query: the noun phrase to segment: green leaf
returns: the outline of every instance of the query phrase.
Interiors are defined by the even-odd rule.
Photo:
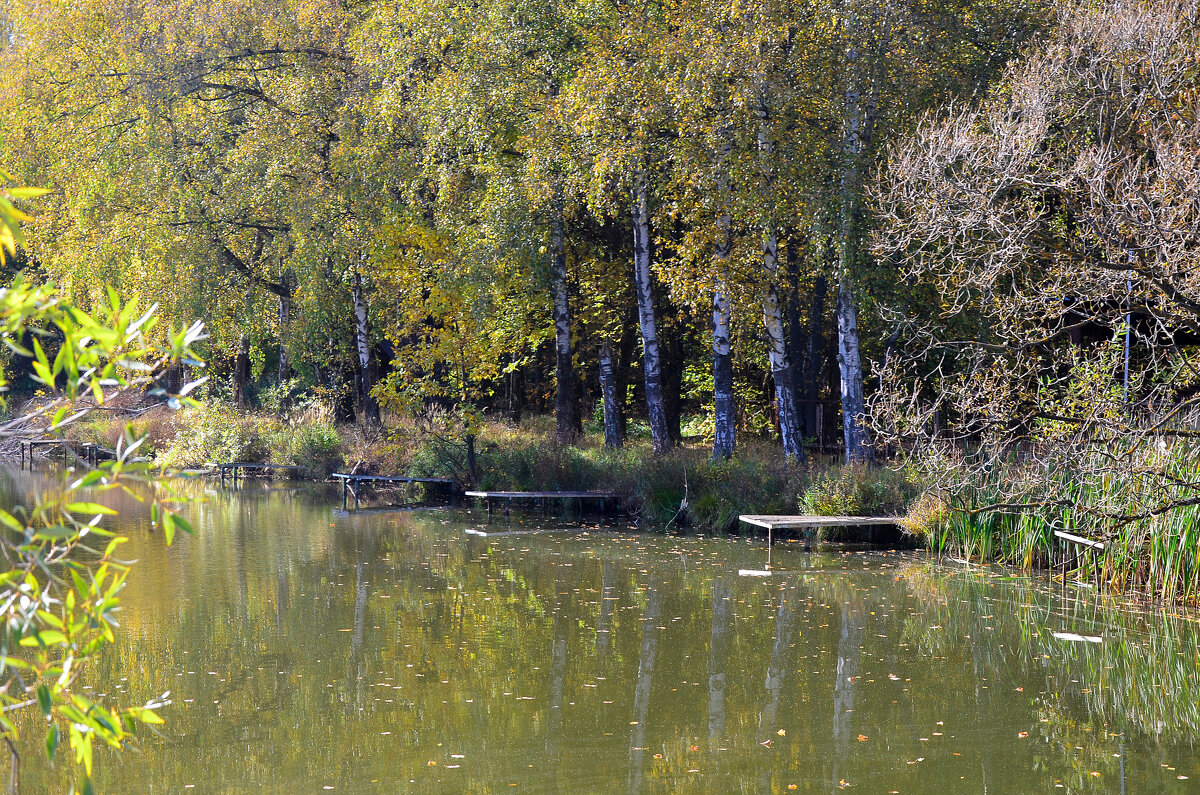
[[[46,736],[45,744],[48,760],[53,763],[55,757],[60,737],[58,726],[53,724],[48,728]]]
[[[43,714],[46,718],[50,717],[52,709],[52,700],[48,686],[44,684],[40,684],[37,688],[37,700],[40,708]]]
[[[176,517],[169,511],[163,511],[162,522],[165,539],[168,546],[172,544],[176,529]]]
[[[164,724],[164,719],[152,710],[143,708],[138,713],[138,717],[143,723],[159,725]]]
[[[107,506],[98,503],[90,502],[74,502],[65,504],[64,509],[70,512],[74,512],[91,514],[116,515],[117,511]]]
[[[50,192],[49,189],[34,187],[29,187],[16,187],[6,188],[5,190],[11,197],[19,199],[32,199],[45,195]]]
[[[13,515],[2,509],[0,509],[0,523],[19,533],[24,533],[26,528],[23,524],[16,519]]]
[[[20,641],[20,646],[33,647],[41,645],[48,646],[67,643],[67,638],[65,634],[59,631],[53,630],[48,630],[35,633],[36,634],[32,636],[23,637]]]
[[[78,532],[75,528],[61,525],[57,525],[39,530],[35,535],[35,539],[47,541],[60,541],[78,536]]]

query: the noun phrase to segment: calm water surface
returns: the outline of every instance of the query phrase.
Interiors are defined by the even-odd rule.
[[[198,532],[167,550],[134,504],[123,504],[130,557],[140,559],[125,592],[121,643],[88,678],[93,691],[128,704],[171,690],[163,737],[147,739],[139,750],[102,757],[97,779],[102,792],[714,792],[1200,792],[1199,628],[1194,616],[1101,608],[1086,588],[1055,592],[1042,580],[1013,578],[1000,571],[933,566],[920,554],[776,545],[772,578],[739,577],[739,568],[762,569],[767,552],[761,540],[652,536],[624,528],[477,537],[463,530],[485,527],[483,516],[447,510],[345,514],[333,510],[335,492],[279,487],[220,492],[190,510]],[[56,783],[38,778],[33,761],[25,769],[26,791],[41,792]],[[528,531],[534,524],[492,525],[487,530]]]

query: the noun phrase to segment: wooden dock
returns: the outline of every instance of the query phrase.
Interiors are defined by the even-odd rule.
[[[342,506],[344,511],[347,507],[347,491],[353,494],[355,510],[359,508],[359,491],[361,484],[374,482],[416,484],[444,487],[453,490],[457,485],[455,480],[448,478],[397,476],[388,476],[365,474],[341,473],[333,473],[330,477],[340,481],[342,486]]]
[[[537,500],[544,514],[547,501],[575,499],[579,501],[581,517],[583,512],[583,503],[587,500],[599,500],[601,513],[605,513],[611,501],[614,508],[619,508],[620,496],[614,492],[577,491],[466,491],[464,496],[482,499],[486,505],[489,518],[492,514],[492,500],[505,500],[504,511],[507,516],[513,502],[519,500]]]
[[[812,531],[823,528],[846,527],[867,527],[874,528],[899,526],[901,518],[892,516],[876,516],[872,517],[856,516],[771,515],[755,515],[748,514],[739,516],[739,521],[753,526],[765,528],[768,533],[768,545],[773,544],[773,534],[775,530],[796,529],[805,531],[805,547],[809,546]]]
[[[276,471],[298,472],[302,471],[303,467],[292,465],[283,465],[249,462],[232,462],[214,465],[219,472],[221,487],[225,486],[227,476],[231,476],[235,489],[239,478],[239,470],[243,480],[246,476],[245,470],[260,470],[268,473]]]
[[[29,463],[31,468],[36,450],[40,447],[62,447],[67,448],[93,467],[97,465],[101,448],[96,443],[78,443],[62,439],[55,439],[37,439],[20,442],[21,460],[21,465],[24,469],[27,450]]]

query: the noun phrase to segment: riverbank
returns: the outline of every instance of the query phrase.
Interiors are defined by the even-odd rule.
[[[212,462],[241,461],[300,467],[306,477],[322,479],[334,471],[444,478],[482,490],[615,492],[644,527],[700,532],[739,532],[739,514],[898,515],[915,542],[935,552],[978,562],[997,562],[1024,571],[1067,565],[1069,577],[1092,580],[1105,590],[1154,601],[1200,603],[1200,506],[1185,506],[1165,514],[1144,517],[1109,532],[1089,521],[1088,500],[1114,498],[1077,489],[1078,505],[1068,508],[1040,506],[1031,496],[1029,504],[996,511],[987,507],[995,489],[980,481],[957,495],[954,506],[906,472],[879,466],[841,466],[834,456],[812,456],[804,466],[786,466],[774,441],[743,436],[736,458],[712,462],[708,442],[700,437],[686,440],[667,456],[653,456],[648,440],[636,425],[621,449],[605,448],[600,428],[586,427],[574,445],[557,444],[552,416],[528,416],[519,424],[486,419],[479,423],[471,452],[461,436],[389,415],[381,428],[368,432],[355,425],[336,423],[320,405],[305,405],[283,416],[262,412],[241,412],[215,401],[200,407],[177,412],[157,408],[128,417],[110,413],[70,428],[71,439],[115,447],[128,421],[135,435],[146,435],[142,451],[157,464],[174,469],[198,468]],[[1083,550],[1055,535],[1056,528],[1105,545],[1102,551]],[[1132,512],[1139,499],[1139,484],[1116,484]],[[992,473],[991,478],[1018,478],[1020,472]],[[1172,448],[1184,464],[1192,460],[1183,450]],[[1059,476],[1070,481],[1074,475],[1064,469]]]
[[[687,440],[667,456],[653,456],[649,442],[635,432],[621,449],[606,448],[600,430],[585,428],[575,445],[559,445],[554,438],[553,417],[530,416],[520,423],[483,420],[473,443],[473,462],[464,440],[388,416],[382,428],[366,433],[358,426],[334,423],[328,412],[310,406],[284,417],[263,413],[245,413],[216,402],[178,412],[153,410],[129,419],[134,435],[145,435],[144,452],[162,466],[182,469],[200,467],[212,462],[240,461],[302,467],[305,477],[324,478],[334,471],[449,478],[482,490],[558,491],[589,490],[615,492],[646,526],[712,532],[738,532],[737,518],[741,513],[904,514],[919,491],[903,474],[886,468],[838,465],[832,456],[814,456],[803,466],[786,466],[776,443],[752,438],[743,439],[735,459],[712,462],[708,443],[701,438]],[[128,420],[120,416],[102,416],[70,428],[70,438],[115,447]]]

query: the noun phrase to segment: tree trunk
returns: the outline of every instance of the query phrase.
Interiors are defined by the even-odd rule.
[[[546,738],[545,745],[550,764],[556,772],[559,762],[558,756],[559,741],[563,723],[563,709],[567,663],[568,642],[570,631],[570,619],[566,614],[566,600],[557,591],[566,585],[556,579],[554,582],[556,594],[555,608],[553,612],[550,657],[550,679],[548,699],[549,712],[546,721]]]
[[[726,198],[725,210],[718,219],[713,259],[714,277],[713,310],[712,367],[714,387],[714,428],[713,459],[730,459],[736,450],[735,410],[730,339],[731,306],[726,283],[728,264],[732,249],[732,220],[728,204],[729,184],[724,168],[731,146],[726,135],[722,139],[722,169],[718,188]]]
[[[599,374],[602,394],[605,446],[614,449],[622,447],[621,411],[614,371],[612,347],[610,341],[606,340],[601,343],[599,354]]]
[[[639,167],[634,179],[632,209],[634,248],[635,284],[638,303],[639,322],[643,344],[643,364],[646,398],[654,455],[664,455],[671,447],[663,395],[660,350],[652,286],[648,189],[644,168]]]
[[[515,354],[510,357],[509,371],[505,377],[506,389],[505,412],[509,422],[519,423],[521,415],[521,385],[520,381],[521,369],[516,362],[517,358]]]
[[[247,404],[247,388],[250,371],[250,347],[248,338],[244,334],[239,337],[239,345],[234,368],[234,391],[235,403],[238,409],[245,409]]]
[[[804,455],[795,414],[796,405],[794,375],[788,355],[781,307],[777,287],[773,280],[777,272],[775,233],[769,231],[764,242],[763,265],[768,281],[765,286],[762,302],[764,323],[767,333],[769,347],[768,351],[772,377],[774,382],[779,429],[786,458],[793,460],[803,460]]]
[[[630,739],[627,791],[631,793],[641,793],[644,769],[644,753],[646,749],[647,723],[656,660],[659,631],[657,626],[661,620],[664,582],[653,579],[649,584],[641,626],[641,645],[634,696],[632,729]]]
[[[850,753],[856,685],[862,652],[862,640],[865,630],[865,622],[859,615],[861,607],[842,604],[841,609],[841,627],[837,651],[836,675],[834,688],[833,715],[833,739],[834,747],[832,780],[835,787],[842,780]]]
[[[840,184],[840,248],[838,304],[838,358],[841,374],[841,392],[846,461],[869,461],[873,457],[864,415],[865,409],[862,366],[859,351],[859,336],[853,290],[852,275],[857,264],[860,232],[859,215],[862,162],[873,124],[873,112],[865,115],[863,98],[859,82],[860,42],[861,25],[855,12],[851,9],[846,54],[847,86],[845,90],[843,160]]]
[[[624,406],[631,398],[629,391],[631,375],[636,358],[636,349],[639,333],[636,327],[637,308],[635,304],[627,307],[626,317],[623,321],[622,332],[616,365],[615,380],[619,405]],[[628,438],[628,413],[623,410],[619,418],[621,439]]]
[[[551,288],[555,329],[556,377],[556,438],[559,444],[571,444],[577,437],[575,390],[571,340],[571,320],[568,300],[563,213],[563,204],[560,190],[556,189],[550,212],[550,262]]]
[[[823,376],[824,340],[823,330],[824,320],[824,307],[828,289],[826,277],[818,276],[814,282],[801,373],[797,387],[801,411],[803,435],[810,437],[817,437],[817,404],[820,394],[820,384]]]
[[[478,482],[478,469],[476,449],[476,436],[468,433],[465,437],[466,459],[467,476],[471,486]]]
[[[359,377],[359,401],[364,427],[376,427],[380,425],[380,411],[378,402],[372,393],[376,380],[376,362],[371,343],[371,333],[367,302],[363,292],[361,274],[355,269],[352,284],[352,295],[356,326],[356,345],[360,370]]]
[[[770,747],[770,742],[776,738],[775,728],[784,689],[796,617],[795,603],[796,599],[795,586],[785,586],[779,591],[780,603],[777,614],[775,637],[764,683],[767,697],[764,707],[760,710],[756,741],[760,746],[768,749],[768,753],[775,754],[780,752]],[[771,792],[771,772],[774,765],[761,763],[758,791]]]
[[[848,276],[843,275],[838,294],[838,358],[840,373],[844,439],[847,462],[871,460],[872,456],[869,435],[866,425],[862,367],[859,349],[859,337],[852,288]]]
[[[722,282],[714,292],[713,315],[713,370],[714,392],[714,430],[713,459],[730,459],[736,448],[735,411],[732,360],[730,344],[730,328],[731,308]]]
[[[278,295],[279,303],[279,311],[278,315],[279,327],[280,354],[278,376],[281,384],[291,378],[292,372],[289,348],[289,338],[292,304],[295,286],[295,276],[289,267],[281,276],[279,284],[280,288]]]
[[[722,576],[714,576],[712,582],[713,600],[709,664],[708,668],[709,680],[708,722],[710,748],[714,750],[725,740],[726,727],[726,671],[729,654],[729,637],[734,623],[733,608],[733,590]]]
[[[770,365],[775,386],[777,416],[785,457],[790,460],[803,460],[804,455],[796,419],[795,381],[787,350],[782,311],[778,291],[778,245],[777,230],[768,207],[763,234],[762,264],[765,280],[762,303],[764,323],[768,338]],[[762,86],[759,91],[758,114],[758,150],[761,164],[768,186],[773,182],[773,143],[769,137],[768,122],[769,109],[766,87]]]
[[[659,347],[663,352],[662,377],[668,436],[674,446],[682,443],[681,425],[682,421],[682,387],[685,358],[684,341],[682,324],[677,320],[667,328]]]

